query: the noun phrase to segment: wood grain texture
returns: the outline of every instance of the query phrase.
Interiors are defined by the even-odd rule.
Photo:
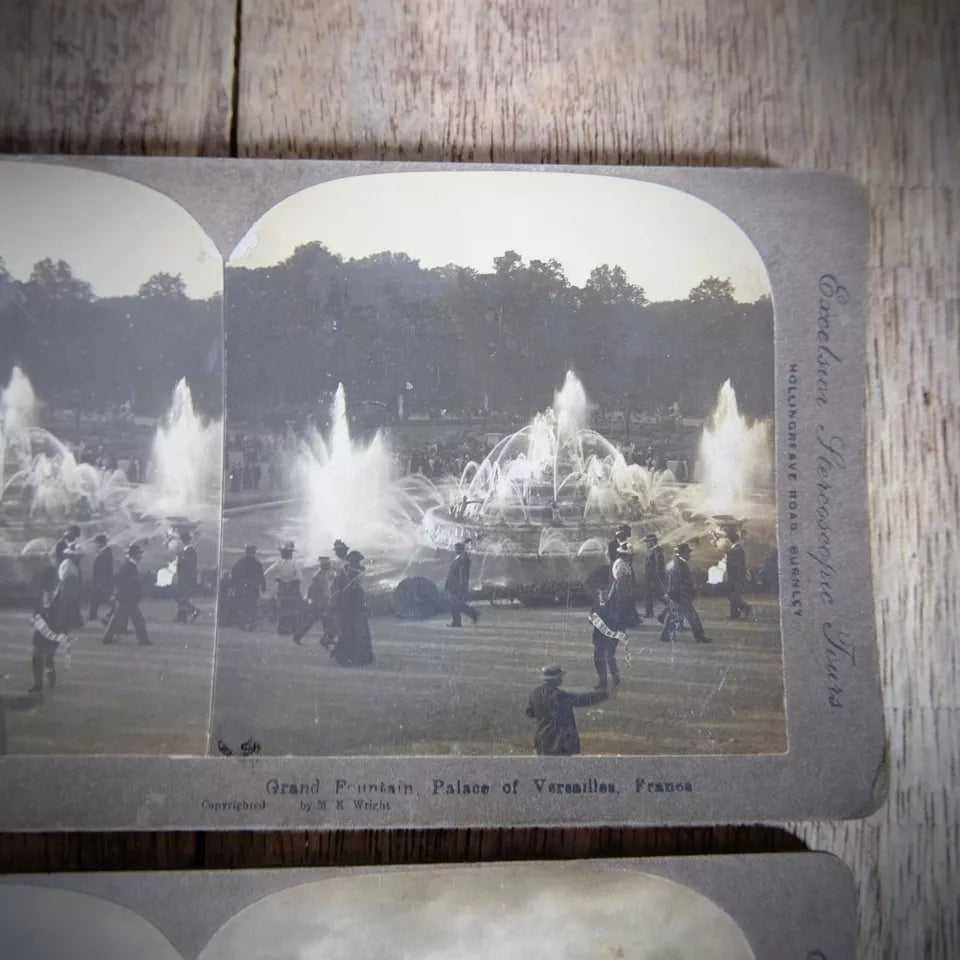
[[[860,894],[861,957],[960,957],[960,682],[957,647],[960,636],[960,482],[960,289],[960,76],[960,8],[951,2],[879,0],[629,2],[625,0],[500,0],[486,4],[448,0],[244,0],[241,21],[236,113],[230,113],[234,3],[45,3],[0,3],[0,34],[14,54],[0,61],[0,148],[23,150],[224,153],[232,120],[239,155],[622,163],[760,164],[846,171],[868,186],[871,199],[868,403],[871,528],[878,631],[891,761],[891,793],[881,810],[863,822],[792,824],[789,832],[763,827],[699,830],[490,830],[318,833],[130,834],[0,836],[2,869],[50,869],[343,864],[793,849],[798,842],[839,855],[854,870]]]
[[[0,152],[28,152],[122,154],[225,154],[229,147],[234,66],[235,4],[230,0],[102,0],[93,3],[74,0],[0,0]]]
[[[293,0],[244,4],[237,143],[243,155],[617,163],[763,164],[836,170],[853,175],[868,187],[871,199],[868,402],[870,499],[877,618],[891,762],[891,790],[883,809],[863,822],[791,825],[811,848],[836,852],[854,869],[860,891],[862,956],[960,956],[960,865],[958,861],[960,712],[957,643],[960,633],[958,522],[960,515],[960,329],[958,325],[958,263],[960,108],[960,14],[955,4],[893,2],[744,3],[512,2],[455,5],[438,0],[312,4]]]

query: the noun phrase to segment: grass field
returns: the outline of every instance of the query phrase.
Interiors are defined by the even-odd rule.
[[[174,601],[149,600],[141,604],[153,646],[139,647],[133,635],[121,636],[117,645],[102,645],[103,625],[91,621],[79,632],[72,646],[70,668],[66,669],[62,655],[57,653],[57,687],[40,695],[27,693],[31,685],[32,628],[28,622],[28,610],[0,609],[0,674],[8,675],[3,685],[9,754],[85,754],[202,755],[206,752],[215,637],[212,600],[197,601],[202,615],[192,624],[173,623]]]
[[[332,662],[314,632],[299,648],[288,638],[268,632],[247,633],[228,627],[219,636],[213,736],[234,746],[252,736],[269,755],[494,755],[532,753],[534,723],[524,714],[529,692],[538,684],[541,665],[557,662],[567,670],[565,685],[570,690],[590,690],[597,681],[592,662],[591,632],[583,609],[532,609],[480,605],[480,623],[452,630],[443,616],[429,621],[403,621],[387,617],[370,619],[376,663],[364,668],[343,668]],[[728,621],[726,601],[705,598],[696,603],[713,643],[701,646],[685,632],[672,644],[659,641],[659,624],[651,619],[629,634],[629,651],[618,654],[624,679],[615,699],[577,711],[584,754],[757,753],[786,750],[782,668],[777,605],[773,602],[756,602],[752,621]]]

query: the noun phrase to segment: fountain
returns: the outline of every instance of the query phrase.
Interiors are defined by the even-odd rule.
[[[15,366],[9,384],[0,395],[0,525],[0,582],[6,595],[28,586],[39,568],[48,563],[51,549],[67,521],[81,524],[83,552],[93,553],[92,536],[103,531],[120,548],[135,540],[145,548],[144,568],[152,568],[169,562],[171,537],[178,526],[204,524],[215,534],[201,551],[201,561],[213,566],[217,563],[220,489],[221,430],[218,422],[207,423],[195,413],[187,381],[177,383],[167,418],[156,434],[153,447],[153,475],[144,483],[130,483],[124,472],[78,461],[72,449],[49,431],[37,425],[39,404],[27,376]]]
[[[366,551],[376,550],[394,553],[409,551],[415,545],[418,527],[426,510],[442,502],[442,498],[434,485],[424,477],[395,478],[392,456],[385,438],[378,432],[366,446],[352,440],[349,427],[345,391],[341,383],[336,391],[330,413],[331,421],[328,435],[325,439],[319,430],[312,428],[295,463],[296,483],[306,496],[307,513],[294,538],[306,533],[309,549],[328,552],[335,538],[342,537]]]
[[[434,482],[420,475],[397,477],[388,438],[379,432],[367,442],[351,438],[344,385],[338,386],[325,432],[312,428],[294,461],[297,497],[272,503],[236,506],[227,511],[229,552],[239,550],[243,542],[274,544],[293,538],[304,566],[310,567],[318,554],[329,555],[336,537],[363,551],[367,559],[366,584],[371,591],[391,591],[402,578],[420,576],[441,582],[454,544],[464,540],[474,556],[473,584],[491,589],[593,582],[606,564],[606,544],[617,522],[630,522],[635,540],[654,531],[665,545],[688,539],[709,548],[694,552],[698,567],[717,563],[723,522],[758,524],[766,545],[774,542],[772,491],[760,485],[771,472],[767,424],[750,424],[738,412],[731,385],[725,383],[713,418],[704,426],[701,445],[706,483],[680,484],[669,470],[656,471],[628,462],[618,448],[589,424],[590,404],[584,387],[574,373],[569,371],[550,408],[535,415],[525,427],[502,438],[480,463],[469,463],[460,475]]]
[[[769,488],[772,483],[772,464],[770,454],[770,424],[765,421],[748,422],[739,412],[735,393],[729,378],[720,389],[716,405],[709,422],[704,428],[700,445],[700,456],[703,467],[702,486],[699,491],[700,503],[713,514],[737,512],[749,499],[750,493],[758,488]]]
[[[195,411],[189,386],[185,378],[176,383],[170,408],[164,422],[157,430],[153,445],[154,473],[134,499],[146,510],[154,514],[180,514],[219,505],[221,488],[222,429],[219,421],[204,421]]]
[[[37,405],[35,393],[29,380],[19,367],[14,366],[9,383],[0,393],[0,501],[2,501],[7,479],[6,466],[8,455],[12,463],[21,464],[30,454],[30,431],[35,422]]]
[[[750,421],[739,412],[736,396],[731,381],[727,379],[720,388],[715,408],[703,429],[700,441],[700,482],[689,485],[676,500],[688,523],[681,532],[685,539],[704,540],[722,551],[727,547],[727,534],[733,529],[744,539],[749,563],[762,562],[761,550],[772,549],[776,541],[770,423],[764,420]]]
[[[502,439],[480,464],[468,464],[458,484],[453,508],[428,510],[423,526],[423,537],[438,547],[450,548],[458,540],[473,541],[480,552],[525,555],[602,553],[613,526],[620,521],[630,522],[636,534],[660,531],[681,519],[673,507],[679,487],[669,471],[654,471],[628,462],[617,448],[598,432],[586,426],[590,407],[583,385],[570,370],[550,409],[536,415],[526,427]]]

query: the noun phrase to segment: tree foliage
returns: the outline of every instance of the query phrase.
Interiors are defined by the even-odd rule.
[[[0,382],[5,383],[14,364],[23,367],[41,398],[53,406],[99,409],[129,401],[136,413],[157,418],[167,409],[176,381],[186,376],[200,409],[211,416],[222,413],[222,304],[219,296],[206,301],[187,299],[182,279],[159,273],[142,285],[138,296],[95,298],[90,284],[76,277],[68,263],[46,259],[35,265],[27,281],[16,281],[0,268]]]
[[[253,419],[279,408],[314,409],[343,381],[353,401],[395,412],[402,393],[405,415],[487,410],[526,416],[549,405],[568,368],[578,371],[592,400],[606,407],[650,411],[677,401],[688,415],[705,416],[712,408],[722,381],[732,377],[743,410],[765,416],[773,410],[773,327],[770,300],[750,304],[734,300],[731,282],[707,277],[684,301],[651,303],[618,265],[603,264],[594,269],[582,288],[571,283],[556,260],[526,262],[512,249],[495,259],[490,274],[456,266],[428,269],[403,254],[383,253],[357,260],[343,260],[316,242],[299,247],[285,262],[261,269],[230,268],[226,271],[227,399],[231,417]]]
[[[733,303],[735,299],[735,293],[733,285],[729,278],[721,279],[714,276],[706,278],[690,291],[688,298],[691,303],[711,302],[716,303]]]
[[[28,282],[33,296],[46,299],[51,302],[65,302],[75,301],[88,303],[94,300],[91,284],[74,277],[71,267],[63,260],[54,261],[47,257],[34,265]]]
[[[164,272],[160,272],[153,275],[138,288],[138,297],[166,297],[174,299],[186,299],[186,284],[181,274],[172,275]]]

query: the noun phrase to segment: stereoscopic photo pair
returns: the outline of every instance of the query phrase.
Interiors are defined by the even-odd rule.
[[[90,158],[10,158],[0,163],[0,490],[0,825],[7,828],[672,823],[862,815],[883,790],[883,747],[867,543],[864,456],[865,201],[858,186],[835,176],[771,171]],[[61,788],[76,781],[89,785],[80,798]]]

